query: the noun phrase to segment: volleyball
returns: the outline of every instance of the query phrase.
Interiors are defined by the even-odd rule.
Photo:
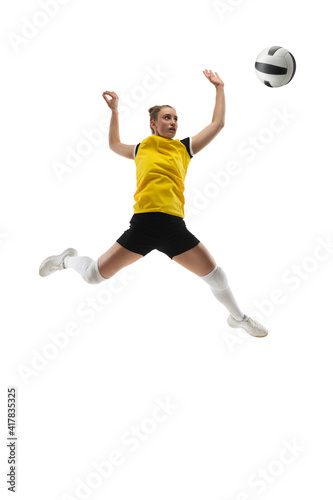
[[[292,79],[296,70],[296,61],[292,54],[285,48],[278,46],[272,46],[264,49],[257,57],[255,64],[255,71],[260,81],[269,87],[280,87],[289,83]]]

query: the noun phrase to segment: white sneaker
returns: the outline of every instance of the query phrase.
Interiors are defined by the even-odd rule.
[[[70,256],[76,256],[79,254],[75,249],[69,248],[63,252],[59,255],[47,257],[41,264],[39,268],[39,275],[43,277],[49,276],[51,274],[56,271],[64,269],[64,261],[65,257]]]
[[[239,321],[235,319],[230,315],[227,319],[229,326],[236,328],[242,328],[248,332],[251,336],[258,337],[264,337],[268,335],[268,330],[264,326],[245,315],[243,319]]]

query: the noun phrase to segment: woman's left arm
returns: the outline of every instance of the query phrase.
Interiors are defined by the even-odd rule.
[[[216,101],[211,124],[206,127],[200,132],[196,135],[192,137],[192,147],[193,155],[197,153],[210,143],[222,129],[224,127],[225,117],[225,106],[224,83],[216,72],[215,74],[210,70],[206,70],[202,72],[207,78],[216,88]]]

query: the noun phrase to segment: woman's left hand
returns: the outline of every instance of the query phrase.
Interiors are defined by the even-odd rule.
[[[216,87],[220,86],[224,87],[224,83],[217,73],[215,71],[215,75],[213,71],[207,69],[203,71],[204,74],[211,83]]]

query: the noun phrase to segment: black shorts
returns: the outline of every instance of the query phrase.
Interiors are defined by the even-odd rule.
[[[183,219],[180,217],[160,212],[148,212],[133,215],[130,221],[130,228],[124,232],[117,242],[126,249],[144,256],[155,249],[166,254],[171,259],[175,256],[191,249],[197,245],[200,241],[191,233],[188,230]]]

